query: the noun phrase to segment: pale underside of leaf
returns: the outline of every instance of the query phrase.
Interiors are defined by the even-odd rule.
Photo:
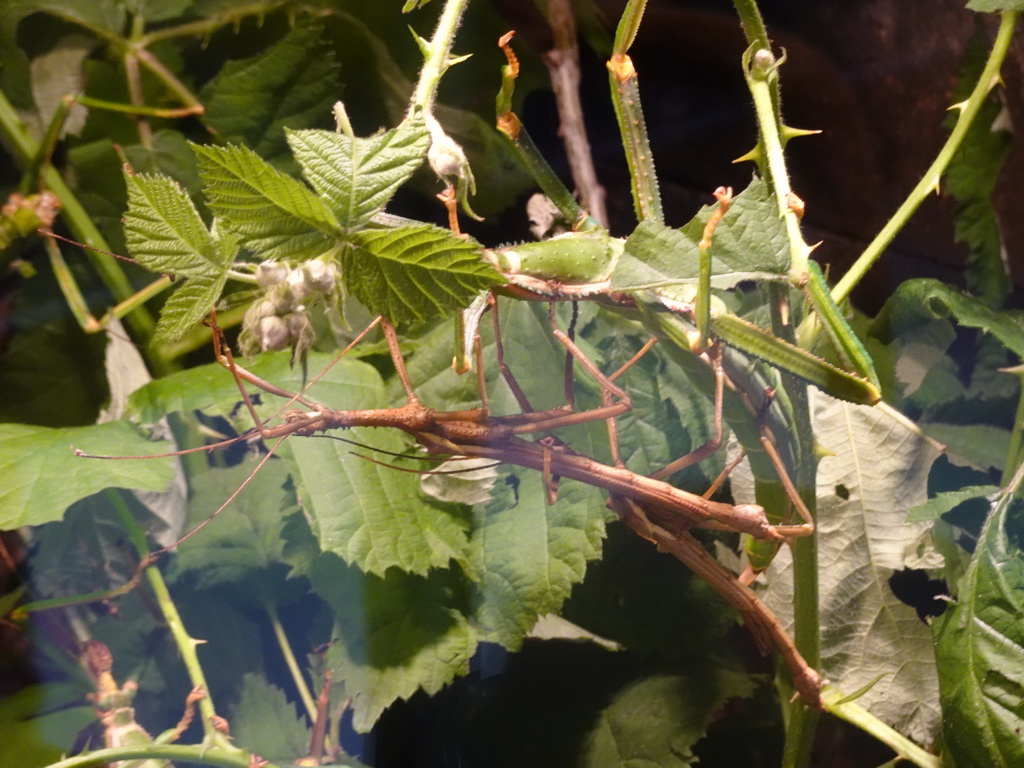
[[[940,452],[929,442],[877,409],[843,403],[813,389],[815,439],[833,454],[821,459],[817,482],[820,600],[822,635],[823,674],[848,693],[881,678],[858,702],[901,732],[923,744],[932,742],[938,722],[936,669],[928,628],[912,608],[895,598],[887,582],[894,571],[909,568],[939,569],[943,561],[928,537],[929,523],[906,523],[907,510],[927,500],[927,474]],[[768,588],[762,597],[787,627],[792,627],[792,557],[784,547],[766,573]],[[734,493],[739,501],[753,500],[749,477],[739,476],[733,478]]]

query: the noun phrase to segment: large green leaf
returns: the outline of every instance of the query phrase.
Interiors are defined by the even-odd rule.
[[[730,288],[742,280],[757,279],[779,279],[790,268],[784,221],[779,216],[769,185],[757,178],[745,190],[735,197],[732,205],[715,230],[712,250],[712,286],[719,288]],[[696,282],[699,272],[699,250],[697,244],[702,236],[703,227],[715,207],[705,206],[691,222],[681,229],[675,229],[650,221],[643,222],[626,241],[625,250],[611,278],[613,289],[625,291]]]
[[[476,578],[474,624],[478,627],[482,640],[496,642],[515,651],[540,615],[559,611],[574,585],[583,579],[588,561],[598,557],[608,515],[603,494],[593,487],[567,481],[560,485],[557,503],[546,506],[543,479],[536,471],[511,468],[489,504],[475,507],[470,564]]]
[[[958,585],[956,601],[934,624],[945,743],[957,767],[984,766],[1007,768],[1024,764],[1024,742],[1020,736],[1024,717],[1024,589],[1024,501],[1006,492],[992,508],[967,571]]]
[[[887,583],[894,572],[906,568],[939,568],[943,560],[929,541],[930,523],[906,523],[907,511],[926,500],[930,466],[940,454],[937,448],[899,421],[875,408],[851,405],[814,391],[813,416],[815,440],[830,453],[821,460],[818,471],[817,511],[823,675],[850,694],[874,681],[874,685],[857,701],[881,719],[920,743],[932,743],[938,723],[937,680],[928,627],[919,619],[914,609],[897,599]],[[792,622],[792,558],[788,549],[782,549],[767,573],[768,588],[763,598],[787,626]],[[732,484],[739,501],[752,500],[752,490],[735,475]]]
[[[361,428],[345,431],[344,437],[372,447],[362,450],[327,437],[290,439],[279,451],[290,467],[300,500],[311,517],[313,527],[325,551],[331,551],[368,572],[381,575],[392,566],[416,573],[447,566],[450,560],[464,561],[467,545],[467,524],[451,507],[432,502],[420,492],[417,476],[373,463],[353,454],[379,450],[401,452],[410,445],[397,430]],[[130,403],[147,419],[166,411],[209,409],[222,414],[232,413],[241,398],[231,374],[215,364],[164,378],[137,392]],[[306,394],[326,406],[353,410],[386,406],[383,383],[375,369],[362,362],[345,359],[333,367]],[[298,391],[307,382],[302,370],[290,368],[287,355],[263,355],[250,367],[253,373],[287,391]],[[261,418],[268,419],[281,404],[262,392]],[[312,354],[306,362],[317,373],[333,360],[332,356]],[[241,409],[239,428],[252,428],[250,416]],[[251,393],[260,394],[254,386],[246,386]]]
[[[364,230],[354,236],[355,245],[342,251],[342,272],[349,291],[373,312],[383,315],[394,323],[419,322],[446,317],[454,311],[468,306],[481,291],[503,282],[501,275],[481,259],[478,246],[443,229],[426,224],[392,229]]]
[[[339,93],[338,70],[334,50],[323,40],[319,27],[297,25],[277,44],[257,56],[240,61],[228,62],[202,90],[201,97],[206,108],[204,119],[225,141],[243,144],[275,165],[294,167],[285,139],[285,130],[324,124]]]
[[[145,456],[166,451],[169,444],[149,441],[132,425],[121,421],[86,427],[56,429],[10,424],[0,425],[0,474],[4,479],[0,497],[0,529],[12,529],[24,525],[37,525],[61,519],[66,508],[75,501],[107,488],[124,488],[156,491],[164,489],[171,480],[172,468],[169,461],[160,459],[100,460],[74,456],[73,447],[90,454],[120,456]]]
[[[421,119],[368,138],[358,138],[322,130],[287,131],[288,142],[306,177],[317,191],[325,198],[341,225],[348,230],[356,230],[368,222],[373,215],[383,209],[400,185],[405,183],[424,159],[428,145],[428,134]]]
[[[404,699],[421,689],[430,694],[435,693],[460,674],[467,672],[476,641],[475,633],[459,609],[459,593],[465,589],[454,571],[434,571],[424,577],[391,569],[383,577],[365,573],[346,565],[336,555],[326,554],[314,562],[310,575],[314,590],[330,604],[336,615],[335,637],[326,654],[335,679],[343,683],[348,694],[352,696],[353,724],[357,731],[368,731],[385,708],[398,699]]]
[[[301,183],[279,172],[246,147],[235,145],[224,147],[192,145],[198,157],[208,206],[226,226],[239,236],[241,244],[263,259],[307,259],[321,255],[331,248],[340,232],[339,226],[323,201]]]

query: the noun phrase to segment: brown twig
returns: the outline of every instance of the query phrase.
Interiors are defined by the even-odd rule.
[[[578,191],[583,208],[604,227],[608,226],[604,189],[597,178],[587,134],[579,92],[580,81],[579,54],[575,21],[571,0],[548,0],[548,16],[556,47],[542,56],[548,69],[561,123],[560,132],[565,148],[574,183]]]

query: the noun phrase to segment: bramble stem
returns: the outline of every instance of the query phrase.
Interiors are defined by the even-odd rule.
[[[452,62],[450,56],[457,30],[470,0],[447,0],[438,22],[433,38],[428,44],[428,51],[423,65],[420,71],[416,87],[410,102],[410,115],[417,108],[428,114],[432,112],[441,78]]]
[[[638,220],[663,221],[664,217],[660,193],[639,93],[638,76],[631,59],[627,52],[637,33],[639,24],[646,6],[646,0],[629,0],[618,25],[612,56],[607,63],[613,104],[630,174],[634,209]]]
[[[1000,26],[985,66],[975,87],[966,101],[959,104],[960,114],[954,127],[932,164],[895,213],[852,266],[832,289],[832,296],[837,303],[846,299],[854,288],[883,253],[899,231],[903,228],[927,196],[939,188],[940,179],[956,153],[990,91],[999,81],[999,72],[1007,54],[1019,11],[1003,11]]]
[[[145,569],[146,576],[181,655],[193,687],[202,687],[206,694],[198,703],[202,719],[205,746],[234,750],[228,739],[215,729],[217,718],[210,692],[196,650],[199,641],[189,636],[159,568],[151,565]],[[130,541],[141,559],[151,554],[145,535],[125,501],[117,490],[108,489],[106,493],[122,521]],[[232,765],[237,763],[224,763]]]
[[[790,252],[790,274],[799,278],[801,272],[806,272],[810,250],[803,238],[797,214],[790,205],[790,191],[780,130],[782,122],[779,104],[778,64],[770,50],[770,42],[756,0],[733,0],[749,45],[743,57],[743,73],[753,98],[759,127],[759,153],[755,153],[761,173],[772,182],[781,217],[785,218]],[[811,667],[820,668],[821,659],[817,534],[792,542],[794,593],[794,638],[797,648]],[[802,500],[812,516],[816,508],[816,484],[817,462],[810,444],[813,436],[806,384],[782,371],[782,381],[792,403],[797,454],[795,480]],[[802,768],[810,763],[812,745],[820,713],[809,707],[783,704],[783,711],[786,734],[782,765],[786,768]],[[784,298],[779,287],[770,290],[774,332],[786,341],[795,342],[794,328],[783,320],[779,305]],[[777,683],[784,695],[787,683],[777,675]]]

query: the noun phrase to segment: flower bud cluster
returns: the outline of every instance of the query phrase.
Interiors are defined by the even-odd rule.
[[[265,294],[245,312],[242,331],[239,341],[243,354],[250,355],[262,351],[278,350],[291,347],[297,357],[306,351],[314,340],[314,329],[306,306],[333,292],[337,286],[338,272],[335,264],[314,258],[295,267],[283,262],[265,261],[256,268],[256,282]]]

